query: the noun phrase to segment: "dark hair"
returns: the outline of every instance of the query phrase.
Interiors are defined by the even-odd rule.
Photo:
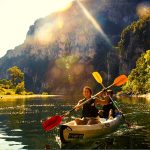
[[[88,86],[84,86],[83,90],[84,89],[88,89],[89,90],[91,95],[92,95],[92,89]]]

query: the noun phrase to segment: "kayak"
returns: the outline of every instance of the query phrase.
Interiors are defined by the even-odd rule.
[[[98,137],[103,135],[108,134],[114,131],[118,128],[122,121],[122,115],[117,115],[115,118],[111,119],[100,118],[100,123],[96,124],[88,125],[76,125],[75,121],[71,121],[67,123],[63,124],[60,125],[60,139],[62,143],[67,143],[75,141],[80,141],[88,139],[95,137]]]

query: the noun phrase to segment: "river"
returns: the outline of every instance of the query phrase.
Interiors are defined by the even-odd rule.
[[[58,97],[53,97],[51,98],[36,98],[24,99],[26,98],[20,99],[10,99],[4,100],[2,97],[0,100],[0,150],[7,150],[12,149],[10,150],[27,149],[61,149],[60,145],[59,136],[59,127],[57,127],[51,131],[45,132],[42,128],[40,121],[52,116],[60,115],[69,110],[78,102],[76,100],[72,100],[68,98]],[[126,125],[121,125],[118,130],[110,134],[95,140],[87,143],[84,145],[74,145],[76,146],[70,145],[64,146],[63,149],[67,148],[68,149],[129,149],[150,149],[150,100],[142,98],[129,98],[125,97],[123,98],[117,99],[117,103],[124,113],[126,120],[132,124],[131,128],[126,127]],[[62,120],[63,122],[67,122],[75,118],[80,116],[80,112],[73,112]]]

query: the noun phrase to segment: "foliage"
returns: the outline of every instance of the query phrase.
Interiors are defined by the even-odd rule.
[[[127,52],[127,50],[130,44],[130,49],[135,49],[135,47],[137,44],[141,47],[146,48],[144,49],[148,49],[150,44],[149,41],[149,36],[148,38],[150,23],[150,14],[148,14],[148,15],[139,19],[138,21],[134,22],[130,25],[124,29],[121,35],[121,39],[119,43],[118,44],[119,49],[121,54],[123,55],[126,50]],[[132,41],[133,43],[130,42]]]
[[[20,83],[24,81],[24,73],[18,68],[20,67],[14,66],[11,68],[10,68],[7,70],[10,76],[12,82],[15,87],[18,83]]]
[[[42,95],[48,95],[48,93],[46,92],[42,92]]]
[[[0,85],[0,94],[3,95],[5,91]]]
[[[14,93],[10,91],[6,91],[5,95],[13,95]]]
[[[17,94],[21,94],[25,91],[24,82],[24,81],[20,83],[18,83],[17,87],[16,85],[16,89],[15,93]]]
[[[0,82],[0,94],[3,95],[11,95],[18,94],[27,95],[31,95],[35,93],[31,92],[26,92],[25,88],[24,77],[24,73],[16,66],[12,66],[14,67],[10,68],[7,70],[10,76],[11,80],[5,79],[1,79]]]
[[[13,88],[11,87],[13,86],[11,80],[3,79],[1,79],[0,82],[0,87],[7,89]]]
[[[14,95],[15,93],[13,89],[5,89],[1,87],[0,88],[0,95]]]
[[[33,95],[35,93],[31,92],[26,92],[26,95]]]
[[[137,60],[136,64],[136,68],[132,70],[129,76],[128,77],[128,82],[123,87],[123,91],[128,92],[126,93],[138,94],[142,94],[149,93],[150,91],[150,50],[147,50],[145,54],[144,52],[138,60]]]

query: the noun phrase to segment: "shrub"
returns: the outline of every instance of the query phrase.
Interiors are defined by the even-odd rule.
[[[46,92],[42,92],[42,95],[48,95],[48,93]]]
[[[24,82],[20,82],[22,83],[18,83],[18,85],[16,87],[16,91],[15,92],[16,94],[20,94],[25,91]]]
[[[35,93],[31,92],[27,92],[26,95],[33,95]]]

